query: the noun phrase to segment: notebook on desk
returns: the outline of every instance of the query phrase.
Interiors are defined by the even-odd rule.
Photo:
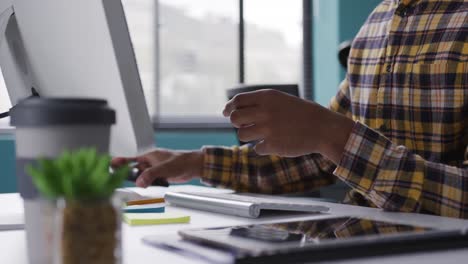
[[[262,211],[268,210],[319,213],[326,212],[330,209],[325,206],[319,205],[312,202],[309,203],[288,201],[274,196],[260,196],[253,194],[218,193],[174,192],[167,192],[165,196],[166,201],[173,205],[218,213],[251,218],[258,218]]]

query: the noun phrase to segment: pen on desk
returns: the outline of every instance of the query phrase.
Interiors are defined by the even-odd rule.
[[[128,201],[126,204],[127,206],[136,205],[155,204],[153,203],[165,203],[165,199],[163,198],[151,198],[153,199],[148,199],[138,200]]]

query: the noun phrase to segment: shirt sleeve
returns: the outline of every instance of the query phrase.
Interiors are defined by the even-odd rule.
[[[223,187],[245,192],[276,193],[290,193],[307,192],[315,190],[323,186],[329,185],[334,183],[336,178],[332,173],[336,167],[334,163],[319,154],[312,154],[294,158],[283,158],[276,156],[260,156],[256,154],[251,145],[245,145],[241,147],[214,147],[208,146],[203,148],[204,156],[204,171],[202,177],[202,181],[208,185]],[[330,109],[333,111],[339,112],[350,117],[350,101],[347,93],[349,88],[347,78],[340,84],[340,89],[336,96],[331,100]]]
[[[456,162],[458,165],[454,166],[428,161],[410,151],[404,146],[398,146],[394,144],[386,137],[361,123],[357,122],[346,145],[342,159],[333,174],[344,181],[376,206],[389,211],[415,212],[428,213],[444,216],[463,218],[468,218],[468,171],[465,166],[467,153]]]
[[[237,191],[245,192],[266,193],[290,193],[307,192],[312,191],[320,187],[334,183],[335,178],[331,175],[336,166],[318,154],[314,154],[293,158],[284,158],[269,155],[265,156],[261,156],[256,154],[251,145],[245,145],[240,147],[236,146],[230,148],[224,147],[204,147],[204,170],[202,178],[203,182],[209,185],[233,189]]]

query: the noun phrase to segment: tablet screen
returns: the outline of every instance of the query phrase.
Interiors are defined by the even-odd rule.
[[[428,228],[408,225],[395,224],[386,222],[376,221],[368,219],[352,218],[341,218],[314,220],[295,222],[256,225],[231,227],[229,233],[230,236],[252,239],[270,243],[289,243],[293,242],[306,243],[318,243],[323,240],[341,238],[347,238],[371,235],[392,234],[406,232],[423,232],[431,229]]]

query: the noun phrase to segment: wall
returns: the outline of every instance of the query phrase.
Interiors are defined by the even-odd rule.
[[[9,135],[0,135],[0,193],[10,192],[14,192],[16,189],[15,166],[15,149],[14,144],[13,137]]]
[[[314,0],[313,29],[313,47],[314,57],[313,61],[314,75],[314,87],[315,101],[327,107],[330,100],[336,93],[340,83],[345,76],[345,72],[340,65],[337,58],[338,47],[341,42],[354,38],[362,25],[370,13],[382,0],[360,0],[356,1],[350,0]]]
[[[315,101],[326,106],[335,93],[339,83],[340,67],[337,60],[337,49],[339,42],[339,25],[338,14],[340,1],[336,0],[314,0],[313,29],[313,67],[314,71],[313,75],[314,85],[314,93]]]

